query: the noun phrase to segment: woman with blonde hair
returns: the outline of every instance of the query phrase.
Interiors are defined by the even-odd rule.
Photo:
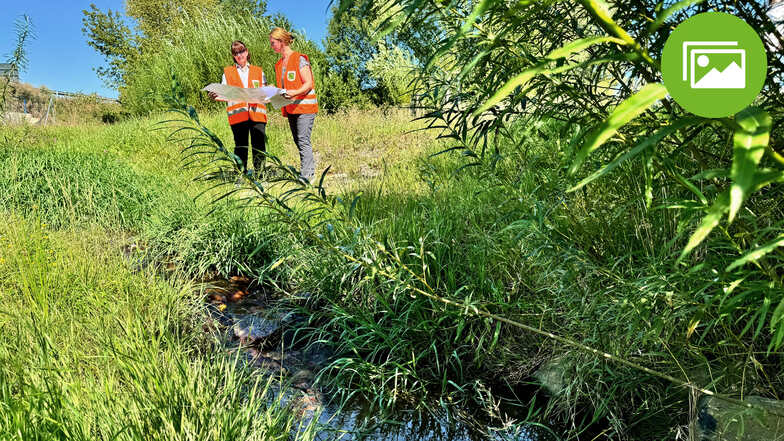
[[[234,102],[230,101],[227,104],[227,113],[235,144],[234,152],[242,162],[242,171],[247,173],[248,151],[248,138],[250,133],[254,171],[257,175],[261,174],[265,157],[267,111],[265,104],[257,103]],[[250,55],[243,41],[236,40],[231,45],[230,50],[234,60],[234,64],[224,68],[222,84],[246,88],[266,86],[266,78],[261,67],[250,65]],[[213,99],[218,98],[217,94],[210,92],[209,96]],[[241,177],[237,182],[241,182]]]
[[[272,49],[281,56],[275,66],[277,87],[285,90],[283,96],[294,101],[283,107],[282,112],[283,116],[287,117],[294,141],[299,151],[301,162],[300,177],[308,180],[312,179],[315,173],[315,162],[312,147],[310,140],[315,117],[318,112],[318,103],[314,88],[314,80],[308,55],[293,51],[290,46],[294,36],[279,26],[270,32],[269,38]]]

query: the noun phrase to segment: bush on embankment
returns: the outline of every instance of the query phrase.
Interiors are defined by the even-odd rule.
[[[217,109],[225,107],[225,103],[212,101],[201,89],[209,83],[220,83],[224,67],[234,64],[230,49],[231,41],[240,40],[245,43],[251,56],[250,63],[263,69],[268,83],[274,85],[276,80],[274,66],[280,56],[269,47],[269,33],[275,25],[270,17],[239,16],[216,12],[208,16],[193,16],[177,17],[183,24],[171,27],[171,34],[163,37],[163,41],[150,43],[128,66],[124,77],[125,83],[120,89],[121,100],[128,111],[134,114],[146,114],[152,111],[160,111],[168,108],[166,97],[171,93],[172,75],[176,77],[188,102],[200,109]],[[298,36],[291,45],[293,50],[307,54],[311,59],[316,86],[320,85],[325,62],[323,54],[316,44],[302,36]]]

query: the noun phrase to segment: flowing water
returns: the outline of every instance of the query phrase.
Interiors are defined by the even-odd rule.
[[[315,345],[301,347],[295,344],[291,336],[298,323],[307,319],[273,303],[262,291],[249,288],[251,280],[241,277],[234,277],[228,280],[214,280],[205,284],[211,321],[209,328],[222,331],[224,346],[231,351],[239,350],[249,365],[267,374],[287,379],[291,386],[278,392],[282,400],[299,410],[303,429],[314,418],[318,418],[319,428],[316,439],[325,440],[334,439],[380,441],[422,440],[429,441],[475,441],[498,440],[543,441],[551,439],[546,431],[536,426],[511,422],[521,420],[527,413],[527,409],[504,408],[506,416],[511,414],[510,423],[503,428],[491,428],[489,418],[483,417],[481,409],[435,403],[415,409],[400,407],[381,416],[367,401],[355,400],[343,405],[335,404],[318,389],[315,379],[317,372],[327,366],[332,355],[327,347]]]

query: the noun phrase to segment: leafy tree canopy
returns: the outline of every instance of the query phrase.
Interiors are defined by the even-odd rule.
[[[220,12],[225,15],[263,17],[267,10],[266,0],[126,0],[124,13],[109,9],[104,12],[94,4],[82,11],[83,34],[87,37],[87,43],[105,57],[108,65],[95,70],[108,86],[118,88],[125,84],[124,76],[129,70],[131,65],[142,53],[155,51],[160,42],[175,34],[178,26],[183,26],[184,18]],[[278,13],[272,20],[280,23],[291,24]]]

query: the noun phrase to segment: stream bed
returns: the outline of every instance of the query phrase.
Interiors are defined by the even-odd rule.
[[[546,430],[534,425],[510,424],[503,428],[488,429],[487,417],[482,417],[481,409],[435,403],[415,408],[398,407],[381,415],[368,402],[358,399],[340,404],[319,389],[317,379],[319,372],[328,366],[334,355],[327,346],[316,344],[305,346],[297,342],[296,331],[308,319],[280,299],[272,298],[262,290],[254,287],[250,278],[235,276],[228,279],[216,279],[206,282],[200,291],[206,296],[208,317],[204,330],[218,335],[223,348],[229,352],[240,351],[239,355],[251,368],[260,370],[265,376],[274,376],[289,386],[276,391],[281,400],[292,406],[301,416],[303,429],[314,418],[318,418],[318,432],[316,440],[347,439],[382,441],[425,440],[483,441],[492,440],[543,441],[553,439]],[[527,415],[527,409],[521,409],[511,415],[505,410],[511,421],[519,421]]]

